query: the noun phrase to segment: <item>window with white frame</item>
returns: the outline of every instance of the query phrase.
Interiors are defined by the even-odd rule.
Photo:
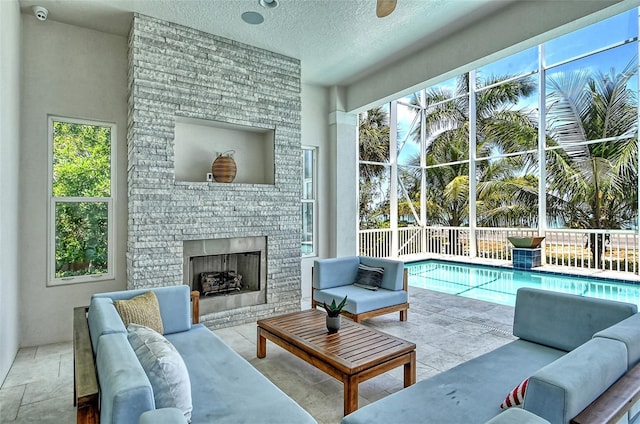
[[[48,285],[69,284],[110,279],[114,279],[114,225],[113,221],[115,197],[115,162],[116,128],[115,124],[51,116],[48,121],[49,147],[49,260]]]
[[[312,147],[302,147],[302,181],[303,185],[301,205],[302,219],[301,248],[302,256],[316,256],[316,188],[316,149]]]

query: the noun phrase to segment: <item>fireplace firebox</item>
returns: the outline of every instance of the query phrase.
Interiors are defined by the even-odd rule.
[[[184,241],[183,251],[184,265],[184,283],[201,293],[200,311],[202,316],[210,313],[266,303],[266,237],[244,237],[238,238],[199,240]]]

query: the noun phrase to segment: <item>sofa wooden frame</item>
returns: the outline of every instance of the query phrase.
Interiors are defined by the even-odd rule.
[[[571,424],[616,424],[631,408],[640,398],[640,363],[627,372],[579,414],[570,421]]]
[[[344,311],[341,314],[353,320],[354,322],[359,323],[363,320],[381,315],[385,315],[390,313],[399,312],[400,316],[400,321],[406,321],[408,317],[408,310],[410,306],[408,302],[405,303],[389,306],[358,314],[354,314]],[[314,293],[316,289],[313,286],[313,267],[312,270],[312,281],[311,304],[312,308],[315,308],[321,304],[314,299]],[[406,268],[403,271],[403,290],[408,293],[408,272]]]
[[[94,356],[87,318],[88,306],[73,308],[73,342],[74,376],[74,406],[76,406],[76,423],[89,424],[99,423],[100,419],[99,402],[99,387]],[[192,307],[192,323],[199,323],[199,291],[192,291],[190,295]]]

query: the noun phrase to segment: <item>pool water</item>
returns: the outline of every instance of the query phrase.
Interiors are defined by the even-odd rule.
[[[408,282],[410,286],[428,289],[455,295],[506,305],[514,306],[517,288],[524,287],[537,288],[599,298],[633,303],[640,306],[640,285],[614,280],[591,278],[532,271],[525,271],[433,260],[410,263],[405,265],[408,270]]]

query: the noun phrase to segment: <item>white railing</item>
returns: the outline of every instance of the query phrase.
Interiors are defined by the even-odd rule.
[[[426,243],[427,249],[425,253],[430,253],[459,256],[470,256],[469,243],[469,229],[462,227],[425,227],[426,237]]]
[[[546,264],[581,268],[600,269],[637,273],[640,260],[640,243],[638,234],[630,230],[594,230],[550,229],[545,232],[544,251]],[[459,227],[406,227],[398,229],[397,234],[398,250],[392,255],[392,244],[393,230],[386,229],[360,230],[359,235],[360,255],[379,257],[398,257],[419,254],[431,254],[461,256],[471,256],[469,228]],[[508,236],[530,237],[538,235],[538,230],[530,228],[477,228],[476,233],[476,257],[500,260],[511,260],[511,246],[507,239]]]
[[[617,230],[584,230],[554,229],[547,231],[545,240],[547,259],[547,263],[555,265],[583,268],[593,268],[627,272],[638,272],[639,249],[638,235],[631,231]],[[596,261],[598,255],[600,260]]]
[[[422,237],[424,232],[422,227],[405,227],[398,229],[398,235],[399,243],[398,256],[401,256],[414,254],[418,254],[422,252]]]
[[[391,245],[392,229],[371,229],[369,230],[359,230],[359,248],[361,256],[381,257],[385,257],[398,256],[396,255],[391,255]]]

